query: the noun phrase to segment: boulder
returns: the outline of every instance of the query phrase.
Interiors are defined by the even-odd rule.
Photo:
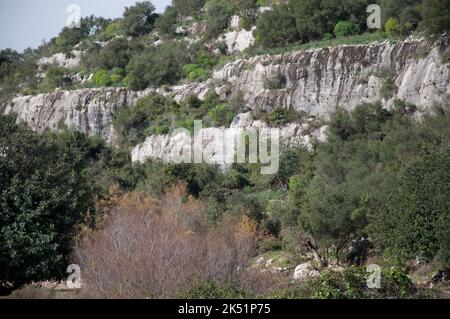
[[[310,262],[300,264],[295,268],[293,278],[295,280],[303,280],[309,278],[316,277],[320,275],[319,271],[318,271],[312,266]]]

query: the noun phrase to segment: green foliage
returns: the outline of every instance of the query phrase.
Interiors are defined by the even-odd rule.
[[[298,40],[299,38],[297,31],[295,18],[290,9],[286,6],[275,6],[272,10],[264,13],[257,21],[255,35],[257,42],[266,47],[271,47],[283,45]]]
[[[155,12],[154,14],[155,8],[150,1],[145,1],[143,2],[137,2],[134,6],[126,7],[123,16],[122,23],[122,27],[126,35],[134,37],[141,36],[146,34],[152,31],[154,23],[158,16]]]
[[[107,69],[111,69],[116,67],[125,68],[128,63],[129,59],[129,45],[128,41],[124,38],[118,38],[112,40],[108,42],[106,46],[100,50],[96,67]]]
[[[301,39],[305,41],[310,41],[314,39],[322,38],[325,33],[332,33],[336,25],[340,21],[351,21],[363,31],[366,24],[366,9],[370,2],[366,0],[354,0],[334,1],[322,0],[318,1],[314,0],[290,0],[289,5],[293,10],[296,21],[297,30]]]
[[[394,0],[381,0],[380,4],[382,9],[382,23],[386,23],[390,18],[394,18],[399,24],[400,32],[405,35],[407,32],[412,30],[417,27],[421,20],[421,14],[422,4],[423,0],[406,0],[401,2]]]
[[[210,0],[207,5],[206,13],[208,25],[207,30],[207,36],[210,38],[216,38],[223,30],[227,29],[229,21],[234,12],[234,8],[231,2],[227,0]]]
[[[191,62],[186,45],[184,42],[174,41],[170,41],[160,46],[151,48],[132,59],[127,67],[130,88],[138,90],[139,89],[143,89],[149,86],[158,86],[166,84],[173,84],[177,81],[182,78],[183,72],[182,67]]]
[[[280,127],[289,123],[297,122],[301,122],[305,117],[303,113],[290,109],[277,109],[271,112],[261,112],[255,116],[268,124],[273,127]]]
[[[175,102],[168,98],[155,94],[143,98],[138,101],[135,107],[131,108],[124,108],[115,116],[114,123],[114,127],[120,132],[123,139],[123,143],[127,145],[135,145],[144,141],[146,137],[152,133],[167,133],[172,123],[172,119],[170,119],[170,113],[176,111],[179,107]]]
[[[74,27],[65,27],[58,36],[58,37],[53,40],[53,53],[58,52],[68,52],[72,51],[75,45],[79,43],[83,40],[95,35],[100,34],[106,27],[109,23],[109,20],[102,18],[98,18],[93,16],[89,16],[91,17],[82,18],[80,22],[80,28]]]
[[[318,278],[312,279],[309,283],[310,297],[314,299],[353,299],[376,298],[411,298],[415,291],[412,282],[405,273],[397,269],[382,269],[381,276],[381,289],[367,289],[367,281],[369,274],[364,268],[350,267],[340,273],[329,270],[323,271]]]
[[[389,255],[399,258],[414,258],[418,257],[422,260],[429,261],[439,257],[445,262],[450,261],[450,246],[448,242],[450,221],[449,211],[450,181],[449,169],[450,165],[450,149],[445,150],[422,155],[418,160],[408,165],[401,174],[399,185],[390,191],[389,200],[383,208],[377,222],[379,236]]]
[[[108,86],[112,84],[112,80],[110,75],[109,75],[108,71],[104,70],[99,70],[94,74],[93,79],[94,83],[100,86]]]
[[[27,128],[15,124],[15,118],[11,116],[0,116],[0,208],[0,286],[10,282],[15,287],[34,281],[53,279],[60,279],[64,274],[70,252],[73,233],[77,224],[83,222],[86,213],[93,205],[93,192],[86,176],[87,163],[79,149],[66,147],[58,143],[53,135],[38,135]]]
[[[432,34],[440,34],[450,31],[450,0],[423,0],[422,15],[423,19],[422,23],[422,27],[428,32]]]
[[[392,17],[388,19],[384,27],[385,31],[389,37],[390,36],[393,37],[393,36],[397,36],[401,34],[401,26],[398,20]]]
[[[121,22],[119,21],[114,21],[107,25],[104,31],[101,36],[103,39],[103,40],[107,41],[111,40],[116,37],[121,36],[124,34],[124,33]]]
[[[172,7],[174,6],[169,6],[164,13],[157,18],[155,22],[155,28],[160,34],[169,36],[173,36],[175,33],[178,14],[176,10]]]
[[[394,109],[390,112],[382,108],[380,104],[359,106],[351,112],[339,110],[333,116],[329,124],[329,139],[327,143],[319,145],[314,160],[313,177],[302,192],[292,192],[291,196],[299,197],[300,205],[295,198],[289,199],[301,206],[298,212],[298,224],[304,233],[312,239],[310,248],[324,258],[321,262],[327,263],[327,259],[342,258],[341,251],[349,240],[356,237],[365,237],[367,229],[377,214],[382,211],[392,187],[398,188],[398,175],[402,164],[415,160],[423,147],[442,147],[448,144],[445,137],[448,131],[445,127],[448,122],[448,113],[443,112],[440,116],[429,117],[419,125],[411,120],[410,113],[415,108],[410,108],[404,103],[396,101]],[[375,237],[381,231],[373,230],[371,236]],[[445,184],[445,175],[441,173],[441,180]],[[384,223],[388,218],[381,218],[379,222]],[[392,227],[384,233],[388,236]],[[391,216],[391,212],[387,210],[385,214]],[[293,184],[294,190],[300,188]]]
[[[201,80],[205,78],[206,72],[204,68],[200,67],[196,64],[188,64],[184,66],[183,67],[183,72],[187,78],[188,77],[191,80]]]
[[[173,0],[172,3],[172,7],[174,12],[178,15],[183,16],[181,17],[193,16],[197,16],[199,12],[200,9],[202,9],[206,1],[207,0]]]
[[[38,85],[37,72],[37,66],[36,62],[37,58],[36,53],[30,49],[25,50],[21,55],[15,51],[10,49],[0,51],[0,86],[1,90],[0,97],[0,113],[2,110],[2,105],[6,102],[21,90],[32,92],[36,91]]]
[[[212,126],[225,126],[225,127],[229,126],[232,122],[236,114],[230,110],[227,104],[218,104],[212,109],[208,112],[208,115],[212,122]]]
[[[47,90],[51,90],[56,88],[59,87],[63,87],[65,84],[65,75],[66,71],[64,68],[56,66],[52,66],[47,70],[46,74],[45,85]]]
[[[380,89],[380,94],[383,99],[387,100],[391,98],[397,91],[398,89],[395,83],[394,78],[394,77],[390,75],[383,79],[381,88]]]
[[[337,37],[343,37],[350,36],[358,34],[360,31],[360,27],[351,21],[340,21],[335,25],[334,30],[334,35]]]

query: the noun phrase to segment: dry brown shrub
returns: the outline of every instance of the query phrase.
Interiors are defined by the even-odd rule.
[[[74,257],[76,263],[80,266],[83,285],[87,296],[113,298],[160,298],[177,297],[177,292],[199,281],[212,280],[219,282],[238,282],[244,274],[249,262],[255,251],[255,235],[248,226],[248,222],[229,218],[214,227],[207,227],[203,219],[203,206],[201,202],[186,195],[186,185],[179,185],[171,188],[160,200],[149,199],[137,193],[127,194],[120,197],[105,218],[99,231],[85,230],[76,245]]]

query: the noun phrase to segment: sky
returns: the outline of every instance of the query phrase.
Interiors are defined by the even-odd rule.
[[[114,18],[122,16],[125,7],[130,6],[137,2],[136,0],[0,0],[0,50],[7,48],[11,48],[18,51],[22,51],[29,47],[36,48],[41,44],[44,39],[48,40],[54,37],[61,31],[70,15],[66,9],[72,4],[77,4],[80,8],[82,17],[94,15],[106,18]],[[171,0],[151,0],[158,12],[162,12],[167,5],[170,4]]]

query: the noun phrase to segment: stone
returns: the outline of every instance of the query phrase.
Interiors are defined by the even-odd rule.
[[[309,278],[316,277],[320,275],[319,271],[313,268],[310,262],[300,264],[295,268],[293,278],[295,280],[303,280]]]
[[[240,19],[240,17],[236,15],[235,15],[231,17],[229,24],[229,29],[231,30],[235,30],[239,29]]]

